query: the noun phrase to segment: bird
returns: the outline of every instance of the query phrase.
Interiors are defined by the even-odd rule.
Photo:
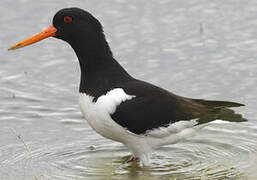
[[[60,39],[68,43],[75,52],[79,62],[81,72],[79,90],[79,101],[81,112],[88,123],[96,132],[104,137],[124,144],[132,154],[127,162],[138,161],[144,165],[147,165],[152,153],[157,149],[162,146],[176,143],[191,136],[199,129],[207,125],[214,120],[221,120],[231,122],[243,122],[248,121],[240,114],[235,112],[231,107],[237,107],[244,106],[244,104],[233,102],[212,100],[196,99],[189,98],[177,95],[165,89],[144,81],[135,78],[128,73],[116,60],[105,37],[102,24],[88,11],[75,7],[60,9],[53,17],[52,24],[47,29],[12,46],[7,50],[15,50],[29,45],[49,37]]]

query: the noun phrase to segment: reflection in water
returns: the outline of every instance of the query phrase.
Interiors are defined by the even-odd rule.
[[[31,150],[35,169],[40,179],[65,179],[69,180],[82,179],[136,179],[141,180],[150,179],[211,179],[256,180],[257,139],[256,108],[257,62],[256,15],[257,1],[215,1],[211,2],[198,0],[150,1],[136,1],[125,2],[118,0],[106,1],[102,0],[90,1],[79,0],[75,2],[69,1],[61,2],[53,0],[19,0],[14,3],[10,1],[3,1],[0,8],[1,16],[0,23],[5,25],[0,28],[0,51],[1,55],[0,80],[0,179],[10,180],[33,179],[33,174],[30,161],[24,146],[10,130],[11,127],[17,130]],[[51,17],[59,8],[77,6],[88,10],[97,16],[103,24],[106,34],[117,60],[132,74],[136,77],[153,83],[180,95],[197,98],[229,100],[242,103],[246,107],[237,107],[236,111],[243,114],[249,121],[241,123],[226,123],[214,122],[204,128],[195,136],[177,144],[164,147],[154,153],[151,167],[141,167],[137,164],[130,164],[124,163],[129,155],[127,149],[121,145],[103,138],[96,134],[84,121],[79,110],[77,99],[79,72],[78,62],[70,47],[64,43],[56,40],[44,41],[36,45],[38,48],[29,47],[15,53],[7,52],[8,46],[19,40],[42,29],[50,24]]]

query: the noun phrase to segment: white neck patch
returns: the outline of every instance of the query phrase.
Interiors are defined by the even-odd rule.
[[[106,94],[99,97],[96,102],[95,105],[104,109],[110,114],[113,114],[116,110],[117,106],[121,104],[123,102],[127,100],[131,100],[133,98],[137,96],[131,95],[126,94],[122,88],[116,88],[112,90],[106,93]]]

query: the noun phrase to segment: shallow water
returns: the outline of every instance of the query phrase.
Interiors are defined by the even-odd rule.
[[[2,0],[0,8],[0,51],[1,55],[0,80],[0,179],[10,180],[35,179],[34,175],[40,179],[155,179],[215,179],[247,179],[252,180],[257,179],[257,111],[256,107],[257,93],[256,89],[257,85],[257,40],[256,36],[257,22],[257,1],[229,0],[225,1],[181,0],[170,1],[166,0],[155,1],[151,0],[133,0],[129,3],[119,0],[106,1],[102,0],[90,1],[79,0],[75,1],[41,0],[22,0],[12,1]],[[177,144],[163,147],[154,153],[151,167],[141,167],[137,164],[130,164],[124,163],[130,154],[123,145],[108,140],[95,133],[83,119],[78,106],[79,67],[74,53],[66,43],[55,39],[48,39],[29,47],[17,51],[7,52],[9,46],[23,39],[48,27],[55,12],[61,8],[75,6],[91,11],[102,23],[107,37],[116,58],[128,71],[136,77],[166,88],[179,95],[195,98],[229,100],[242,103],[247,106],[236,109],[250,121],[246,123],[223,123],[215,122],[199,131],[197,135]],[[22,141],[23,141],[32,153],[29,154]]]

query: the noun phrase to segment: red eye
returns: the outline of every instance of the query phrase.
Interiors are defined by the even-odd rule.
[[[64,22],[68,23],[72,22],[72,17],[68,16],[65,16],[64,18]]]

